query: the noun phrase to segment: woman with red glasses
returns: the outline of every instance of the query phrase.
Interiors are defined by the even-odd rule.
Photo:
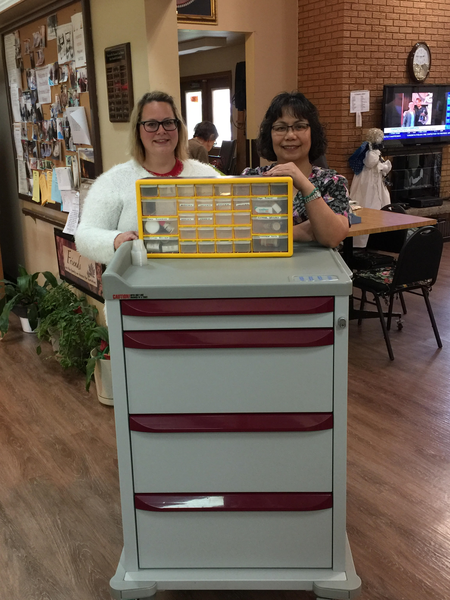
[[[346,179],[334,170],[313,165],[314,162],[325,154],[327,143],[324,129],[320,122],[317,108],[301,92],[285,93],[278,95],[273,99],[261,124],[257,145],[260,156],[270,161],[277,161],[268,166],[244,170],[243,175],[292,176],[294,188],[294,225],[293,230],[294,242],[315,241],[327,247],[336,247],[347,235],[349,228],[349,195]]]
[[[77,249],[83,256],[107,265],[114,255],[115,250],[126,241],[138,239],[137,206],[135,180],[151,177],[217,177],[221,175],[211,166],[188,158],[187,142],[188,138],[186,127],[172,97],[164,92],[152,92],[144,95],[135,106],[131,118],[130,161],[115,166],[103,174],[94,182],[85,200],[79,225],[75,236]]]

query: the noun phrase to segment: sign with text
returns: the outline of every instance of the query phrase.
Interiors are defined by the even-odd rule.
[[[72,235],[66,234],[60,230],[55,228],[54,231],[59,272],[61,278],[88,295],[93,297],[99,301],[104,302],[102,291],[102,274],[104,270],[103,265],[83,256],[77,251],[74,239]]]

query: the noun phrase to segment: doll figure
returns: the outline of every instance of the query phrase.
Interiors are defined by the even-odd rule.
[[[349,159],[349,163],[355,174],[350,189],[350,195],[351,199],[361,206],[366,208],[379,209],[390,203],[390,196],[386,181],[386,177],[392,167],[391,162],[382,158],[380,149],[384,136],[382,130],[376,128],[372,128],[368,130],[366,141],[359,147]],[[354,247],[366,247],[368,236],[364,236],[357,236],[353,239]]]

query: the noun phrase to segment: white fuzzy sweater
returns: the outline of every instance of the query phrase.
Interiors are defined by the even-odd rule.
[[[82,210],[81,219],[75,237],[77,250],[84,256],[103,264],[108,264],[114,256],[114,240],[117,235],[125,231],[138,231],[136,191],[135,181],[153,176],[133,159],[125,163],[117,165],[101,175],[93,184],[85,200]],[[192,159],[184,161],[181,177],[219,177],[220,175],[213,167]]]

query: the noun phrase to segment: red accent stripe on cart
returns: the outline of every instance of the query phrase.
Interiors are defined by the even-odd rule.
[[[199,330],[128,331],[123,333],[124,346],[128,348],[145,349],[183,349],[242,348],[311,347],[332,345],[334,340],[334,331],[330,328],[315,328],[313,329],[251,329]]]
[[[269,493],[198,493],[186,494],[180,493],[160,494],[156,493],[142,494],[135,494],[135,509],[148,511],[179,512],[205,511],[209,512],[222,511],[314,511],[332,508],[333,502],[332,493],[285,493],[281,492]]]
[[[122,315],[133,316],[196,316],[219,315],[249,315],[272,314],[312,314],[332,312],[334,308],[334,297],[282,297],[278,298],[241,298],[219,299],[175,299],[153,300],[125,300],[121,302]]]
[[[206,414],[157,414],[129,415],[130,430],[138,432],[159,433],[196,433],[219,432],[302,432],[328,430],[333,428],[333,413],[221,413],[215,414],[210,413]]]

